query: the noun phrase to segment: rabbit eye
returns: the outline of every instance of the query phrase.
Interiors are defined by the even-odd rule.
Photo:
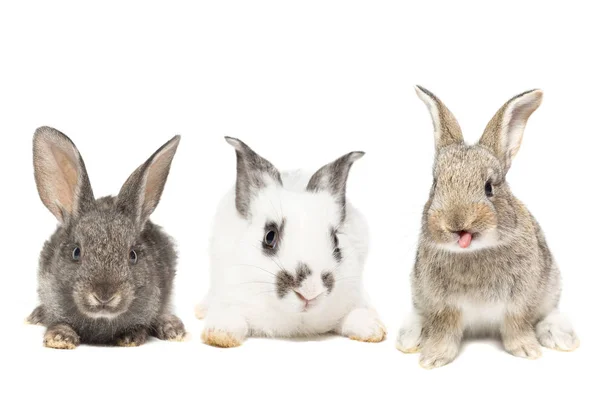
[[[264,240],[264,244],[268,247],[272,249],[276,247],[277,241],[277,232],[273,230],[269,230],[265,235]]]
[[[81,256],[81,251],[79,247],[75,247],[73,250],[72,255],[72,259],[75,261],[79,261]]]
[[[130,264],[134,265],[136,264],[138,260],[138,256],[136,252],[133,250],[132,249],[129,253],[129,258]]]
[[[492,184],[490,180],[488,180],[485,185],[485,193],[487,197],[492,197],[493,195],[493,189]]]

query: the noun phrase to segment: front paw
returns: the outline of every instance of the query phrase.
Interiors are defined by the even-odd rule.
[[[425,345],[422,350],[419,361],[420,366],[426,369],[434,369],[448,364],[454,360],[458,354],[459,350],[458,346],[452,343],[442,343],[432,346]]]
[[[207,315],[205,326],[201,338],[204,343],[215,347],[228,348],[237,347],[241,345],[248,333],[248,325],[244,317],[235,310],[226,308],[222,309],[211,310]]]
[[[219,329],[211,328],[206,328],[202,333],[201,337],[203,342],[211,346],[225,348],[229,348],[241,346],[243,342],[244,338],[242,335],[237,334]]]
[[[504,345],[506,350],[513,355],[519,357],[529,359],[536,359],[542,356],[541,346],[537,341],[534,336],[533,338],[517,338],[509,340],[505,340]]]
[[[421,319],[419,315],[413,314],[405,321],[400,329],[399,328],[396,344],[396,348],[400,351],[407,354],[416,353],[421,350],[422,334],[423,329]]]
[[[166,315],[160,317],[156,323],[154,327],[154,331],[157,338],[161,340],[176,341],[183,341],[186,333],[184,325],[180,319],[174,315]]]
[[[385,339],[387,332],[385,327],[374,310],[363,308],[353,310],[345,319],[341,331],[342,335],[354,340],[365,342],[375,343],[383,341]]]
[[[74,349],[80,344],[80,339],[76,332],[70,327],[67,325],[61,324],[49,328],[45,333],[43,343],[45,347],[57,349]]]
[[[143,344],[147,341],[148,333],[146,328],[141,328],[141,327],[129,331],[120,335],[117,340],[116,343],[117,346],[126,347],[135,347],[139,346]]]

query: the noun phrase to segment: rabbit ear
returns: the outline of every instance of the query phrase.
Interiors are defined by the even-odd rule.
[[[354,162],[364,156],[365,153],[361,151],[356,151],[347,154],[324,166],[314,173],[307,184],[306,190],[312,192],[327,191],[333,195],[342,209],[342,220],[344,219],[345,213],[346,185],[350,168]]]
[[[40,127],[35,132],[33,142],[34,175],[39,194],[42,201],[61,223],[65,223],[71,217],[77,216],[94,205],[94,195],[88,177],[84,162],[73,142],[64,134],[50,127]]]
[[[249,215],[250,202],[256,191],[271,182],[282,185],[282,181],[279,171],[268,161],[257,154],[252,149],[239,139],[229,137],[225,137],[226,141],[235,148],[236,154],[237,169],[236,188],[236,207],[238,211],[246,219]]]
[[[170,140],[161,147],[143,164],[132,173],[122,187],[117,197],[117,207],[127,213],[133,216],[136,222],[141,225],[148,219],[158,204],[160,200],[170,169],[171,163],[176,152],[181,137],[177,135]]]
[[[434,127],[435,142],[436,150],[439,150],[444,147],[453,144],[460,144],[464,143],[461,129],[455,117],[441,101],[432,93],[426,89],[420,86],[416,86],[415,89],[418,96],[427,106],[431,115]]]
[[[520,147],[524,130],[529,116],[540,106],[544,93],[540,90],[530,90],[514,97],[502,106],[487,125],[479,143],[493,151],[503,164],[507,172],[510,166]]]

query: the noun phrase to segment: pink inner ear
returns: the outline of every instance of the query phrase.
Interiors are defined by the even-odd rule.
[[[39,181],[38,186],[42,200],[55,216],[60,220],[62,219],[62,210],[70,213],[74,212],[76,191],[78,186],[79,172],[76,155],[71,151],[55,144],[43,144],[40,153],[40,157],[36,161],[36,168],[38,169],[40,182]]]

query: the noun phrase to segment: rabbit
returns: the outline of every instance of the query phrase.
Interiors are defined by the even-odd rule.
[[[138,346],[146,342],[149,334],[163,340],[181,341],[186,333],[183,322],[169,311],[177,256],[173,241],[163,230],[148,219],[158,204],[180,139],[177,135],[161,147],[143,164],[131,174],[116,197],[110,196],[95,199],[82,157],[75,145],[66,135],[52,128],[42,126],[34,133],[33,144],[34,174],[40,198],[49,211],[57,218],[59,225],[41,251],[38,276],[40,304],[27,319],[29,323],[47,326],[43,341],[46,347],[58,349],[74,349],[81,343],[126,346]]]
[[[502,106],[488,124],[477,145],[466,145],[456,118],[437,97],[424,88],[416,86],[417,94],[430,111],[434,126],[436,157],[433,172],[433,184],[422,215],[422,226],[414,268],[411,277],[414,311],[399,330],[396,348],[405,353],[420,352],[420,365],[425,368],[440,367],[454,360],[458,353],[463,335],[500,335],[505,350],[515,356],[533,359],[541,356],[541,346],[570,352],[578,347],[579,341],[568,319],[557,310],[561,289],[560,274],[538,222],[521,202],[513,196],[506,181],[506,175],[519,149],[527,120],[541,103],[543,94],[541,90],[531,90],[515,96]]]
[[[215,217],[210,246],[210,266],[211,277],[209,294],[196,310],[197,317],[206,318],[202,339],[206,344],[218,347],[239,347],[248,336],[278,337],[299,337],[333,332],[361,342],[379,342],[385,339],[386,330],[377,313],[371,306],[362,285],[362,273],[368,249],[368,235],[366,220],[346,199],[346,184],[350,168],[354,162],[363,156],[364,152],[351,152],[324,166],[311,175],[303,171],[281,173],[271,164],[238,139],[226,137],[226,141],[235,148],[237,163],[237,177],[235,186],[221,200]]]

